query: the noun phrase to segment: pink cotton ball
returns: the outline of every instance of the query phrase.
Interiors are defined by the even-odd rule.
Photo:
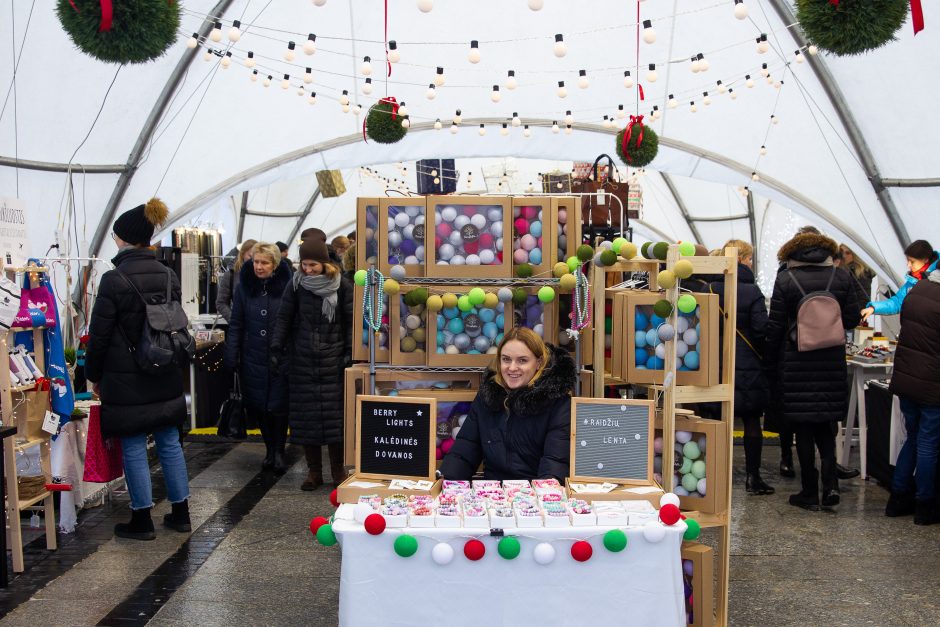
[[[437,446],[439,447],[436,447],[436,459],[438,460],[442,460],[444,454],[441,446]]]
[[[387,314],[383,314],[382,319],[382,324],[384,325],[388,325],[389,323],[389,317]]]
[[[454,440],[451,438],[445,438],[442,442],[440,449],[444,454],[448,454],[454,444]]]
[[[543,241],[542,237],[539,237],[537,241],[537,245],[540,250],[543,246]]]
[[[538,207],[534,206],[526,206],[522,208],[523,216],[530,221],[534,220],[538,215]]]
[[[654,454],[661,455],[663,451],[663,438],[658,436],[654,440]]]
[[[528,233],[528,229],[529,225],[528,221],[522,218],[515,219],[514,225],[517,232],[520,236]]]
[[[564,225],[567,223],[567,215],[566,210],[562,209],[559,209],[557,217],[558,221],[559,224]]]
[[[521,264],[528,263],[529,257],[528,251],[522,248],[521,248],[514,251],[513,256],[514,263],[518,265]]]
[[[530,251],[536,247],[538,241],[531,234],[527,234],[522,236],[520,242],[523,249],[527,251]]]
[[[451,234],[453,229],[449,223],[443,222],[437,226],[436,231],[438,236],[445,240],[447,240]]]

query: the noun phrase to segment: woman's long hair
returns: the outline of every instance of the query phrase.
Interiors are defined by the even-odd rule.
[[[844,244],[840,244],[840,252],[843,256],[843,264],[840,266],[850,272],[855,278],[861,278],[866,275],[870,276],[874,276],[874,274],[871,270],[857,255],[854,251]],[[852,262],[846,263],[844,259],[844,255],[847,251],[853,258]]]
[[[244,262],[244,256],[250,251],[251,251],[258,242],[253,239],[247,239],[240,247],[233,268],[235,274],[238,274]]]

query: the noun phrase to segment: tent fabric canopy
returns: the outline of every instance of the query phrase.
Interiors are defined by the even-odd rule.
[[[332,233],[352,230],[356,195],[381,195],[383,188],[358,174],[360,166],[376,167],[396,178],[395,163],[430,157],[455,157],[462,172],[475,171],[473,189],[483,189],[482,167],[514,158],[523,188],[537,173],[614,152],[614,130],[601,124],[605,114],[624,127],[617,108],[644,118],[661,137],[660,153],[641,179],[647,204],[639,237],[693,239],[684,208],[707,246],[717,246],[731,236],[751,240],[747,201],[737,190],[746,185],[751,190],[760,259],[773,259],[772,245],[784,223],[813,223],[853,248],[891,284],[902,275],[904,239],[940,240],[933,216],[938,187],[879,186],[879,179],[938,179],[932,148],[940,143],[940,125],[931,123],[935,87],[927,80],[940,48],[928,13],[926,30],[914,38],[908,21],[889,45],[859,57],[810,56],[785,0],[748,0],[749,18],[735,20],[731,1],[692,0],[578,3],[551,1],[535,13],[523,0],[437,3],[425,14],[411,1],[388,2],[388,38],[396,40],[402,59],[385,78],[384,4],[329,1],[321,8],[308,2],[264,2],[260,0],[184,1],[180,37],[165,56],[149,64],[121,66],[101,63],[75,49],[55,17],[53,3],[17,2],[0,20],[0,40],[12,42],[0,68],[0,82],[10,88],[0,115],[0,195],[20,198],[29,210],[32,251],[42,253],[66,231],[88,252],[98,227],[108,234],[108,208],[121,211],[159,194],[174,211],[175,224],[225,224],[227,246],[235,242],[239,204],[246,190],[252,212],[301,213],[315,191],[314,170],[343,169],[349,191],[338,199],[317,198],[304,222]],[[361,141],[364,111],[386,93],[407,103],[413,126],[405,140],[391,146]],[[246,235],[285,240],[298,225],[296,218],[248,216],[242,228]],[[194,53],[185,47],[191,32],[206,32],[216,18],[223,22],[221,43],[203,42]],[[71,174],[11,167],[17,159],[71,167]],[[656,42],[637,42],[637,7],[641,20],[652,20]],[[498,131],[516,112],[531,129],[531,138],[512,126],[508,138]],[[371,57],[373,94],[363,94],[362,61]],[[432,101],[425,96],[439,66],[447,78]],[[566,110],[575,118],[573,133],[552,133],[553,121],[563,126]],[[233,53],[225,70],[218,55],[202,60],[207,46]],[[232,45],[225,36],[234,19],[242,21],[242,39]],[[344,89],[363,113],[343,112],[339,102]],[[300,50],[309,32],[317,35],[317,52],[309,57]],[[253,82],[243,60],[252,50],[261,79]],[[704,72],[690,72],[691,58],[701,53],[711,66]],[[568,53],[561,59],[552,54],[556,33],[563,34]],[[457,135],[447,131],[457,108],[465,117]],[[480,63],[468,62],[469,41],[479,40]],[[759,55],[754,40],[766,32],[771,50]],[[88,170],[100,164],[127,168],[126,174]],[[624,87],[624,71],[643,86],[643,93]],[[64,221],[69,195],[75,200],[71,229]],[[288,40],[297,42],[295,60],[284,60]],[[110,238],[101,238],[100,256],[114,253]],[[519,87],[506,89],[507,71],[514,70]],[[584,90],[577,85],[582,68],[590,83]],[[648,64],[656,64],[657,81],[647,79]],[[156,109],[165,90],[169,96],[166,109]],[[558,81],[565,81],[566,98],[558,97]],[[494,84],[500,86],[500,102],[491,99]],[[303,83],[306,68],[310,66],[313,83]],[[760,74],[764,63],[771,78],[771,85]],[[140,161],[129,162],[140,142]],[[140,133],[156,117],[153,133]],[[663,114],[657,121],[650,116],[654,106]]]

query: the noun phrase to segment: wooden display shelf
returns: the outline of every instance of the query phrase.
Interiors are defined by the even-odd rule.
[[[18,452],[21,452],[38,445],[45,443],[46,441],[45,439],[37,438],[35,439],[31,439],[26,442],[14,445],[14,449]]]
[[[696,520],[703,529],[708,528],[718,528],[730,525],[727,512],[721,512],[712,514],[695,511],[684,511],[683,515],[689,518]]]
[[[46,490],[43,491],[43,492],[32,498],[27,500],[18,500],[17,506],[20,511],[31,507],[42,501],[48,497],[52,496],[52,493]]]
[[[31,385],[16,386],[12,386],[8,389],[12,392],[21,393],[23,392],[36,391],[37,387],[35,383]]]
[[[675,397],[676,403],[725,402],[732,400],[734,395],[733,386],[724,383],[713,386],[675,386]],[[646,385],[648,389],[661,393],[665,391],[662,385]]]

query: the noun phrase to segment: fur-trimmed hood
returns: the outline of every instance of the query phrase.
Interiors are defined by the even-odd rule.
[[[782,262],[792,260],[810,263],[822,263],[829,257],[834,257],[838,252],[838,244],[832,239],[824,235],[812,233],[803,233],[796,235],[783,245],[778,252],[778,260]]]
[[[276,293],[279,297],[291,279],[292,271],[290,266],[283,258],[270,278],[264,281],[258,278],[254,271],[252,263],[248,262],[244,263],[241,268],[239,274],[240,285],[249,290],[252,295],[258,294],[262,291],[262,287],[267,284],[268,293]]]
[[[488,372],[480,390],[481,399],[491,411],[501,411],[505,403],[513,416],[529,416],[541,413],[551,404],[562,398],[573,394],[577,375],[574,361],[568,352],[561,348],[548,344],[551,360],[535,384],[516,391],[509,392],[507,402],[507,391],[495,381],[495,371]]]

